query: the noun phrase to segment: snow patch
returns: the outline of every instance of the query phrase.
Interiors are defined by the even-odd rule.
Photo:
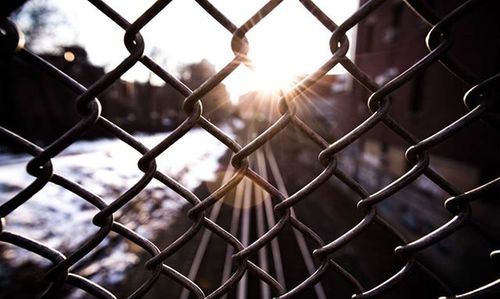
[[[94,235],[100,229],[92,224],[92,219],[98,210],[78,196],[50,182],[38,193],[6,217],[4,230],[28,237],[67,254],[73,252],[89,237]],[[137,163],[142,155],[120,140],[114,139],[103,139],[95,141],[78,141],[52,160],[55,173],[80,184],[109,203],[132,186],[144,175],[138,168]],[[193,129],[156,158],[157,170],[175,179],[188,189],[193,190],[205,181],[216,180],[216,172],[219,168],[218,159],[227,151],[227,147],[202,129]],[[118,221],[149,239],[154,239],[159,231],[165,230],[186,201],[157,180],[153,180],[141,193],[115,215]],[[138,262],[137,254],[131,251],[132,243],[121,240],[105,256],[83,268],[82,273],[96,282],[111,285],[121,281],[127,268]],[[4,203],[32,182],[34,178],[25,172],[25,167],[31,157],[27,155],[0,154],[0,204]],[[0,256],[11,267],[17,267],[28,261],[35,262],[33,255],[17,247],[7,246]],[[140,134],[135,137],[146,146],[151,149],[167,137],[168,133],[149,135]],[[225,126],[222,130],[231,135],[231,127]],[[109,242],[105,239],[96,250],[101,249]],[[121,214],[125,209],[129,212]]]

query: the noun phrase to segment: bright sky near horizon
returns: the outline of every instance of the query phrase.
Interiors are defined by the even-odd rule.
[[[233,98],[267,84],[274,78],[280,78],[311,73],[325,62],[331,55],[329,47],[330,32],[303,7],[299,1],[285,0],[247,34],[250,44],[249,56],[256,64],[257,72],[252,72],[242,65],[224,81]],[[183,64],[207,59],[219,70],[229,62],[234,55],[230,47],[231,33],[220,25],[193,0],[174,0],[141,31],[146,43],[146,54],[151,54],[159,64],[175,75]],[[42,48],[49,49],[55,45],[81,44],[85,46],[92,63],[105,66],[108,71],[129,54],[123,44],[123,30],[85,0],[47,0],[57,8],[67,23],[54,31],[54,36],[43,41]],[[214,0],[210,2],[221,11],[237,26],[242,24],[267,2],[266,0]],[[315,0],[314,2],[338,24],[354,12],[358,5],[358,0]],[[131,22],[141,15],[155,0],[136,1],[132,0],[106,0],[104,1]],[[149,73],[142,65],[137,65],[122,77],[127,80],[147,80]],[[352,32],[348,32],[351,36],[351,51],[354,46]]]

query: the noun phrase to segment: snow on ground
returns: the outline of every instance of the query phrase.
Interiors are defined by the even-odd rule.
[[[79,246],[89,236],[98,230],[91,221],[97,210],[78,196],[49,182],[40,192],[5,218],[5,230],[31,238],[67,254]],[[141,155],[123,142],[115,139],[103,139],[95,141],[80,141],[75,143],[52,161],[55,173],[80,184],[109,203],[139,180],[143,174],[136,165]],[[176,179],[191,191],[204,182],[214,180],[219,166],[218,160],[228,149],[211,135],[200,129],[193,129],[156,159],[158,170]],[[128,212],[120,215],[121,210],[117,213],[118,221],[153,241],[157,232],[167,227],[171,221],[172,217],[186,201],[154,179],[144,191],[139,194],[128,207]],[[131,253],[126,242],[119,242],[109,254],[81,271],[96,282],[116,283],[128,265],[138,262],[137,256]],[[34,180],[25,170],[26,164],[31,157],[26,156],[2,154],[0,158],[0,204],[4,203]],[[33,256],[16,247],[8,246],[2,253],[2,257],[12,267],[18,266],[29,260],[33,261]],[[161,142],[168,133],[149,135],[137,135],[137,139],[150,149]],[[110,240],[106,239],[101,246]],[[35,261],[42,262],[41,258]]]

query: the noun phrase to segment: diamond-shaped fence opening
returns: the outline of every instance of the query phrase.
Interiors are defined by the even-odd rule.
[[[361,0],[356,10],[340,24],[325,2],[312,0],[263,2],[256,11],[230,15],[219,1],[154,1],[142,12],[115,11],[112,1],[88,0],[94,11],[122,30],[121,39],[128,54],[113,66],[97,67],[88,61],[85,45],[65,47],[58,53],[32,52],[32,43],[51,34],[41,26],[49,21],[47,11],[31,11],[32,28],[26,27],[26,42],[19,28],[25,21],[18,10],[32,2],[19,0],[0,3],[0,97],[2,107],[0,115],[0,297],[11,298],[143,298],[439,298],[495,298],[500,296],[498,268],[499,225],[497,220],[499,187],[499,41],[498,4],[494,1]],[[317,62],[312,44],[300,54],[295,47],[304,42],[302,29],[310,36],[331,32],[318,42],[331,51],[318,67],[291,78],[286,86],[277,86],[280,76],[288,76],[294,66]],[[169,44],[203,57],[204,52],[229,46],[233,53],[223,61],[191,63],[179,70],[168,60]],[[208,27],[190,15],[175,15],[182,5],[200,12],[229,37],[227,45],[212,46]],[[152,46],[148,24],[154,22],[156,36],[162,15],[182,21],[164,30],[195,43],[196,47],[168,38]],[[260,60],[271,68],[259,73],[259,57],[273,54],[283,40],[294,39],[295,46],[277,52],[286,62]],[[146,69],[147,83],[127,82],[127,78]],[[279,22],[293,11],[302,13],[290,27]],[[190,37],[181,32],[190,26],[200,29]],[[285,39],[275,36],[280,29],[288,32]],[[255,89],[257,81],[266,83],[267,88]],[[100,54],[110,52],[105,43]],[[109,34],[104,29],[95,36]]]

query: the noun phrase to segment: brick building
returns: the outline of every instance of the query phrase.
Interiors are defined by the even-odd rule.
[[[431,27],[417,16],[403,1],[387,1],[360,23],[357,30],[356,64],[379,84],[386,83],[429,53],[425,43],[425,38]],[[468,112],[463,102],[464,93],[472,87],[453,75],[439,63],[435,63],[392,94],[390,115],[421,140],[430,136]],[[430,150],[432,167],[456,185],[465,190],[476,186],[481,182],[498,175],[500,167],[498,138],[495,138],[495,132],[482,122],[476,122],[471,126],[463,129],[459,134]],[[496,54],[500,49],[499,38],[500,26],[493,13],[499,9],[498,1],[487,2],[457,24],[453,33],[454,43],[449,52],[450,56],[457,59],[467,71],[475,73],[479,78],[487,78],[500,70],[500,57]],[[400,176],[408,167],[404,154],[409,145],[380,123],[367,134],[364,140],[364,152],[376,156],[385,156],[384,162],[393,175]],[[465,1],[422,1],[440,15],[444,15]],[[366,103],[370,93],[358,84],[353,92],[358,102]],[[368,112],[366,107],[361,114],[362,119],[366,118]],[[367,2],[362,0],[360,4]]]

